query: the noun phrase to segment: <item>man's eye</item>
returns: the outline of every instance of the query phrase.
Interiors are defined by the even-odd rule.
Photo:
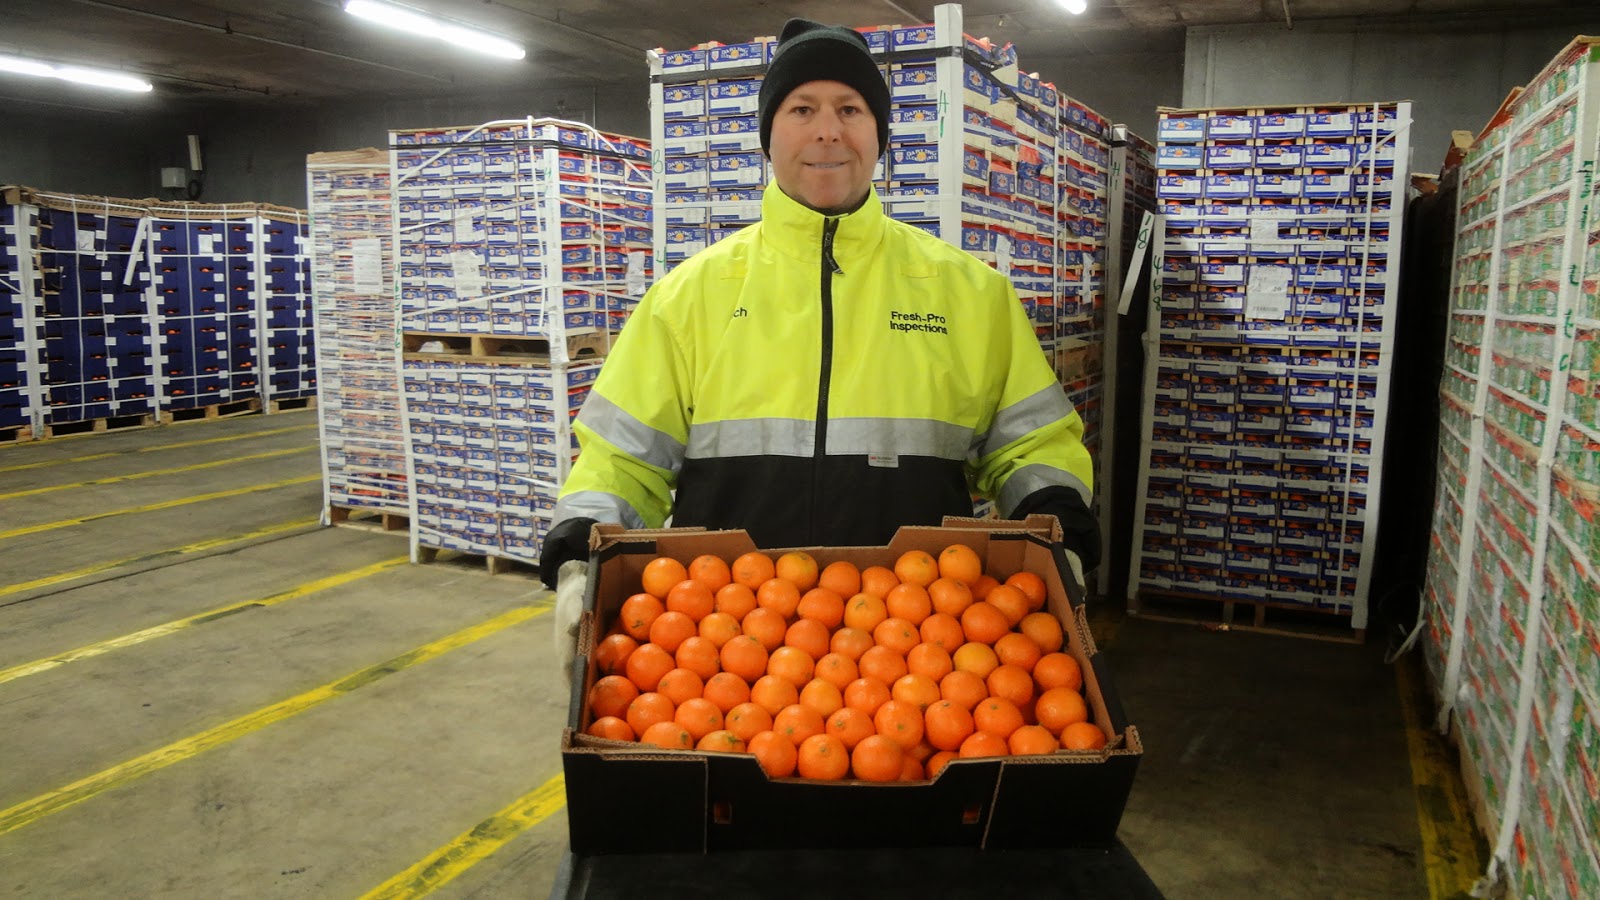
[[[809,106],[798,105],[790,108],[791,114],[802,115],[808,114],[811,110]]]
[[[860,109],[853,105],[847,105],[840,108],[841,115],[854,115],[859,113]]]

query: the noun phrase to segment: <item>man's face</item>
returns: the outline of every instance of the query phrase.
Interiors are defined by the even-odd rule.
[[[879,153],[876,121],[863,97],[854,89],[837,81],[814,81],[800,85],[783,100],[773,120],[769,144],[769,155],[778,186],[791,198],[815,210],[826,213],[843,212],[858,205],[870,189],[874,169]]]

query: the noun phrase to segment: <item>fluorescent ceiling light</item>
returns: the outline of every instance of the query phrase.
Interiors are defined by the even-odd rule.
[[[1059,4],[1068,12],[1072,14],[1077,15],[1084,13],[1087,8],[1087,0],[1058,0]]]
[[[374,0],[345,0],[344,9],[347,13],[369,21],[412,34],[436,39],[487,55],[509,59],[523,59],[526,53],[522,46],[506,38],[408,7]]]
[[[0,54],[0,71],[52,78],[88,85],[135,92],[150,92],[153,88],[151,83],[141,78],[114,71],[73,66],[51,64],[37,60]]]

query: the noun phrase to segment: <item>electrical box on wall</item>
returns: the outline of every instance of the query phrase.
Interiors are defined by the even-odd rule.
[[[160,171],[162,188],[185,188],[188,183],[187,171],[181,167],[163,167]]]

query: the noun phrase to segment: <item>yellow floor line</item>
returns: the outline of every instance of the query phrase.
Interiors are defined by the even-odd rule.
[[[246,533],[215,538],[150,553],[113,560],[74,570],[6,586],[0,588],[1,597],[76,580],[132,564],[197,553],[303,528],[310,528],[319,522],[319,517],[308,517],[259,529]]]
[[[1476,831],[1458,768],[1438,733],[1429,730],[1420,709],[1421,681],[1415,652],[1402,658],[1394,668],[1410,758],[1418,821],[1422,840],[1425,875],[1431,900],[1465,900],[1487,865],[1486,847]]]
[[[18,528],[0,532],[0,540],[8,539],[67,527],[71,527],[118,516],[161,510],[202,502],[317,481],[321,479],[320,473],[278,481],[219,491],[80,517]]]
[[[0,811],[0,836],[15,831],[57,812],[127,784],[156,771],[184,761],[378,681],[390,675],[435,658],[549,611],[549,606],[518,608],[393,658],[155,750],[42,795]]]
[[[4,493],[0,493],[0,500],[33,496],[63,490],[83,488],[113,484],[153,477],[210,469],[244,462],[278,457],[315,450],[316,444],[276,450],[183,466],[106,477],[80,482],[48,486]]]
[[[229,436],[173,443],[141,448],[92,454],[64,459],[49,460],[0,468],[0,473],[29,470],[65,464],[98,460],[136,453],[149,453],[181,448],[242,440],[271,435],[315,429],[317,425],[302,425]]]
[[[453,880],[512,840],[564,808],[565,802],[564,775],[558,774],[533,791],[525,795],[363,896],[360,900],[394,900],[423,897]]]
[[[69,663],[82,660],[165,636],[195,625],[202,624],[249,609],[269,607],[364,578],[407,563],[409,557],[402,556],[306,583],[264,598],[236,603],[98,642],[27,663],[0,670],[0,684],[53,669]]]

